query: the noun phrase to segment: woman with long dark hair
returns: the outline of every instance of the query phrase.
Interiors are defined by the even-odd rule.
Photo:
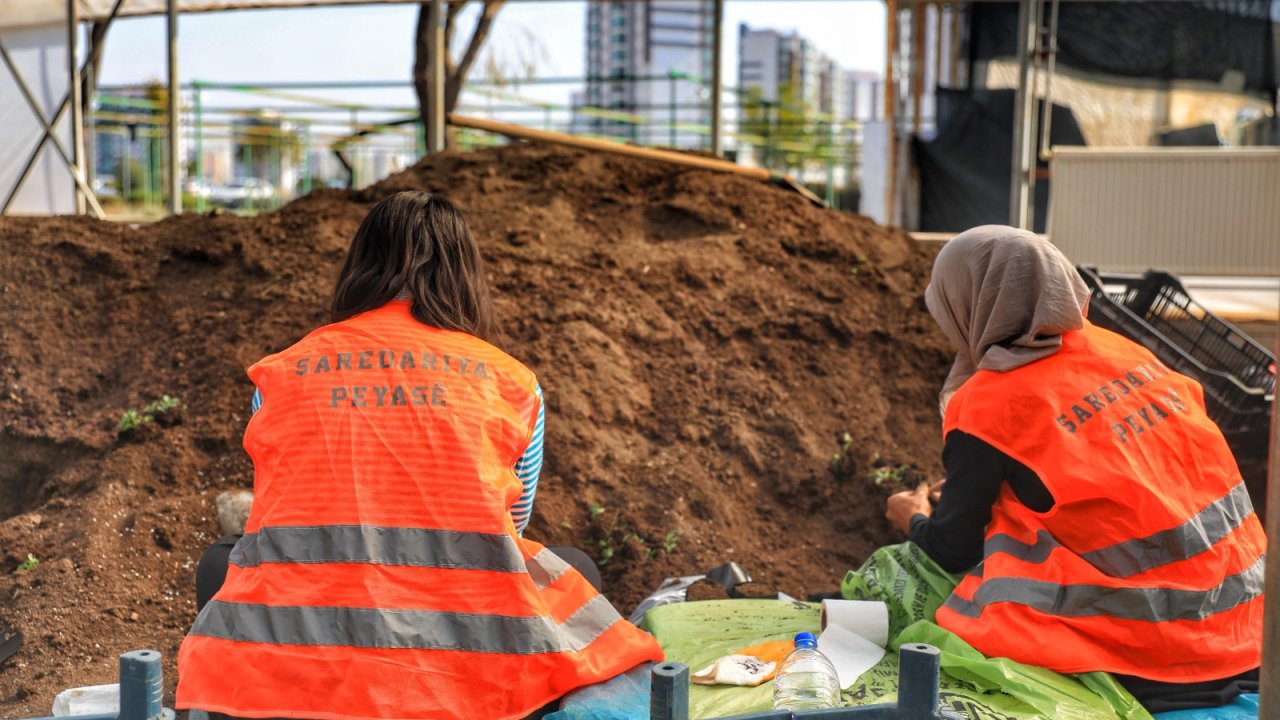
[[[202,609],[180,651],[177,706],[237,717],[348,718],[527,718],[574,688],[604,680],[663,654],[654,639],[623,620],[587,577],[594,569],[523,538],[541,457],[543,404],[534,373],[492,344],[495,322],[481,258],[463,215],[448,200],[422,192],[400,192],[375,206],[356,233],[333,294],[333,322],[249,368],[259,406],[245,432],[245,446],[255,465],[255,497],[243,536],[206,554],[197,583]]]

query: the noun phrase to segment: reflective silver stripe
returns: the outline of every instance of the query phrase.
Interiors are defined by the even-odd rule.
[[[544,548],[533,557],[526,561],[527,571],[535,583],[538,590],[542,590],[557,580],[570,568],[569,564],[548,549]]]
[[[279,607],[212,600],[200,613],[190,634],[235,641],[293,645],[342,646],[389,649],[456,650],[484,653],[524,654],[581,651],[621,618],[605,597],[597,595],[559,625],[547,617],[519,617],[420,610],[396,610],[338,607]]]
[[[1225,495],[1209,505],[1181,525],[1141,538],[1127,541],[1084,553],[1080,556],[1100,571],[1111,577],[1124,578],[1167,564],[1187,559],[1207,550],[1238,528],[1253,511],[1246,487],[1241,482]],[[1059,544],[1046,530],[1037,531],[1036,543],[1028,544],[1004,534],[996,534],[984,542],[984,559],[1001,552],[1028,563],[1042,563]]]
[[[1025,543],[1006,534],[996,534],[987,539],[984,543],[984,560],[998,553],[1008,554],[1022,561],[1037,564],[1044,562],[1054,548],[1059,547],[1059,543],[1045,529],[1036,532],[1036,541],[1033,545]]]
[[[1254,512],[1245,484],[1241,482],[1228,493],[1206,507],[1185,523],[1143,538],[1128,541],[1086,553],[1082,557],[1103,572],[1114,577],[1127,577],[1163,565],[1192,557],[1209,549],[1241,525],[1246,518]]]
[[[1012,603],[1029,607],[1053,616],[1070,617],[1107,616],[1120,619],[1159,622],[1175,620],[1200,620],[1232,609],[1262,595],[1265,555],[1243,572],[1227,577],[1219,586],[1203,591],[1156,588],[1114,588],[1096,585],[1061,585],[1051,582],[1018,578],[997,578],[982,581],[972,600],[966,600],[953,593],[945,605],[962,616],[978,618],[987,606],[996,603]]]
[[[525,572],[525,563],[515,540],[508,535],[411,528],[346,525],[306,527],[266,527],[242,537],[233,548],[229,559],[232,564],[242,567],[253,567],[265,563],[362,563],[485,570],[504,572]]]

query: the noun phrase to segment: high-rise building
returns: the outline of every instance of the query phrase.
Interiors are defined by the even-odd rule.
[[[739,27],[739,129],[744,142],[738,149],[738,160],[769,166],[796,161],[795,147],[810,146],[809,161],[788,169],[806,179],[812,174],[815,182],[845,185],[852,156],[851,149],[859,137],[849,123],[851,106],[849,74],[806,39],[794,32],[783,33],[770,29],[756,29],[742,23]],[[791,152],[778,152],[780,148],[790,148]]]
[[[710,118],[709,97],[713,36],[713,2],[709,0],[645,0],[626,2],[615,0],[590,0],[587,17],[587,63],[588,81],[584,104],[577,109],[582,118],[574,122],[597,134],[621,137],[644,143],[692,147],[706,145],[707,134],[696,129],[706,127]]]
[[[859,121],[883,120],[885,114],[884,109],[885,91],[883,77],[878,73],[867,71],[848,71],[846,75],[847,91],[846,96],[847,108],[846,115],[851,119]]]
[[[822,72],[832,63],[821,55],[809,41],[795,33],[786,34],[770,29],[752,29],[744,23],[739,26],[739,71],[738,84],[745,102],[757,100],[769,103],[779,103],[818,111],[822,102]]]

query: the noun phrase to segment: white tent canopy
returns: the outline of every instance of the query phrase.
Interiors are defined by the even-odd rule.
[[[0,0],[0,30],[49,25],[66,21],[68,3],[64,0]],[[177,0],[177,12],[182,13],[224,11],[228,10],[369,4],[382,4],[390,2],[412,2],[416,0]],[[167,11],[167,0],[124,0],[117,17],[164,15]],[[76,0],[81,21],[106,20],[116,0]]]

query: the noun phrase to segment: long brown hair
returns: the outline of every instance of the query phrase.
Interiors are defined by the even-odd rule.
[[[489,289],[479,251],[463,214],[448,199],[425,192],[403,191],[382,200],[369,213],[354,236],[335,287],[330,309],[335,322],[384,305],[404,289],[410,296],[412,315],[421,322],[438,328],[461,331],[492,342],[497,330]]]

